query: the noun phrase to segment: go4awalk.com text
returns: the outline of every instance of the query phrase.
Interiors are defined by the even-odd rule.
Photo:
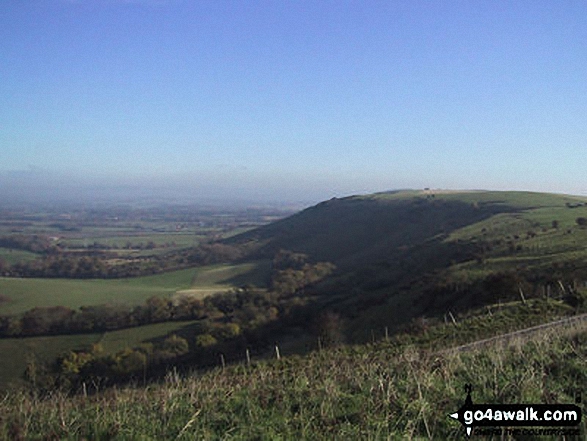
[[[545,427],[562,429],[575,427],[580,424],[582,416],[581,408],[574,404],[473,404],[471,397],[471,385],[466,385],[467,397],[463,406],[456,412],[449,416],[459,421],[465,427],[467,435],[470,436],[474,427],[505,427],[509,428],[524,427]]]

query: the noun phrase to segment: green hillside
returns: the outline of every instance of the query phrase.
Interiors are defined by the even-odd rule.
[[[427,190],[390,192],[328,200],[290,217],[232,238],[228,242],[232,244],[256,243],[255,257],[272,257],[280,248],[306,254],[311,261],[331,261],[339,268],[334,275],[312,290],[327,306],[348,318],[348,333],[352,340],[368,340],[372,328],[399,328],[416,317],[445,315],[449,312],[515,299],[522,295],[529,297],[545,295],[562,296],[569,294],[569,283],[575,291],[583,289],[587,276],[587,229],[578,219],[587,218],[587,199],[574,196],[524,192],[471,191],[467,192],[448,192]]]
[[[125,284],[138,303],[157,291],[166,299],[177,294],[176,301],[153,302],[168,309],[167,321],[188,296],[199,298],[183,321],[165,322],[97,334],[3,340],[4,350],[20,354],[14,361],[23,365],[32,351],[38,351],[38,361],[51,360],[50,346],[68,353],[52,371],[34,370],[37,390],[8,393],[0,405],[0,438],[154,439],[462,439],[463,427],[446,417],[464,402],[464,384],[473,383],[478,403],[573,403],[578,385],[586,382],[584,315],[587,307],[587,200],[572,196],[517,192],[444,192],[427,190],[393,192],[328,200],[284,220],[223,240],[241,251],[239,261],[129,280],[82,281],[0,279],[7,293],[2,308],[20,293],[7,283],[104,283],[101,299],[113,288]],[[508,345],[493,343],[456,351],[462,345],[549,322],[548,330],[508,336]],[[145,383],[148,371],[161,380],[166,369],[172,369],[164,381]],[[98,342],[105,352],[72,350]],[[60,395],[50,386],[62,384],[74,396]],[[13,362],[0,374],[17,376],[18,368]],[[61,297],[56,284],[52,301],[72,301],[75,297]],[[572,326],[560,326],[559,319],[575,315]],[[221,295],[209,296],[212,291],[236,288]],[[131,380],[135,386],[119,386]],[[27,354],[18,348],[26,343]]]
[[[355,196],[323,202],[285,219],[231,238],[228,243],[244,243],[248,241],[257,241],[262,245],[258,253],[271,254],[281,248],[309,254],[313,259],[331,261],[344,268],[350,268],[362,263],[380,260],[390,261],[403,257],[409,249],[432,242],[439,247],[445,247],[459,239],[476,239],[487,225],[493,225],[496,234],[503,236],[525,232],[531,228],[551,228],[553,220],[558,220],[560,229],[574,227],[576,217],[587,216],[587,207],[568,208],[566,204],[575,204],[586,201],[571,196],[518,192],[458,192],[402,191],[362,196]]]

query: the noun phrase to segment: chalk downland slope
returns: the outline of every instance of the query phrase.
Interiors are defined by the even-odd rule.
[[[587,280],[587,229],[579,220],[587,217],[587,199],[574,196],[525,192],[475,191],[451,192],[428,190],[424,191],[401,191],[334,199],[316,205],[287,218],[231,238],[227,241],[232,244],[256,243],[253,258],[271,258],[281,249],[307,254],[312,261],[328,261],[337,265],[337,271],[313,290],[329,307],[348,318],[349,335],[367,341],[372,329],[401,327],[415,318],[426,316],[442,316],[448,313],[515,299],[548,295],[561,297],[569,294],[569,284],[579,290]]]

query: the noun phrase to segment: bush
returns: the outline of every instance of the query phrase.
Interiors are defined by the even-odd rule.
[[[218,343],[217,339],[210,334],[201,334],[203,335],[198,335],[196,338],[196,345],[201,348],[207,348],[215,345]]]

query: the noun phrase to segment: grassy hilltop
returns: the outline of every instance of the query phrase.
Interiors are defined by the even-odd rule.
[[[262,246],[258,252],[270,255],[281,248],[308,254],[316,260],[330,261],[344,268],[352,268],[374,261],[393,261],[409,255],[411,250],[421,251],[423,245],[441,248],[447,247],[460,239],[464,245],[495,239],[505,240],[517,236],[524,238],[532,229],[545,240],[544,249],[564,243],[568,251],[583,237],[573,237],[571,241],[562,238],[569,228],[577,232],[576,218],[587,216],[587,206],[583,205],[587,200],[572,196],[521,192],[497,192],[485,191],[463,192],[401,191],[362,196],[356,196],[326,201],[287,218],[228,239],[227,243],[259,242]],[[538,240],[525,243],[531,250]],[[553,228],[552,221],[557,221],[557,229]]]

